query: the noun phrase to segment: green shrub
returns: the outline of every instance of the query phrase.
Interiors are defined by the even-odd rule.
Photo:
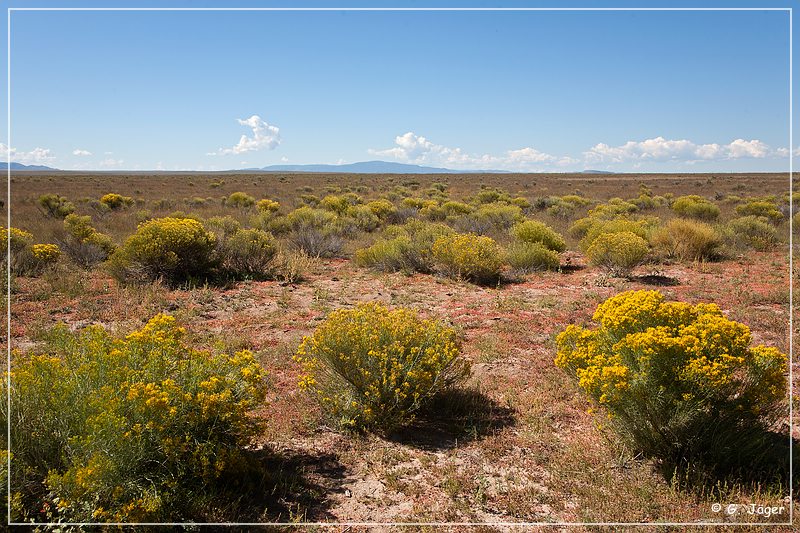
[[[436,270],[449,277],[471,281],[481,284],[488,284],[495,283],[499,278],[500,270],[504,261],[503,252],[499,245],[491,238],[470,233],[441,237],[432,245],[432,256]]]
[[[47,343],[30,354],[16,354],[12,368],[11,410],[12,488],[24,513],[16,519],[39,519],[42,507],[50,507],[52,521],[100,522],[182,521],[194,517],[202,521],[202,506],[221,484],[220,477],[242,474],[245,464],[244,448],[260,427],[247,413],[263,401],[265,394],[263,372],[252,353],[244,351],[233,355],[195,351],[184,343],[184,332],[169,315],[157,315],[141,329],[123,338],[114,338],[100,326],[92,326],[73,334],[63,325],[48,334]],[[2,424],[9,420],[5,402],[1,402]]]
[[[241,209],[246,209],[251,207],[255,205],[256,201],[254,197],[247,194],[243,192],[235,192],[230,194],[224,202],[226,206]]]
[[[665,302],[662,294],[656,291],[631,291],[612,297],[598,307],[594,315],[598,328],[588,330],[571,324],[557,338],[558,354],[554,363],[576,378],[592,404],[607,411],[611,426],[634,453],[660,461],[670,475],[673,467],[703,460],[713,463],[728,463],[748,457],[748,452],[764,445],[759,439],[785,415],[787,356],[774,348],[751,346],[750,330],[744,325],[727,319],[715,304],[690,305],[682,302]],[[757,466],[751,463],[741,465],[751,469]]]
[[[350,206],[345,212],[347,220],[351,221],[360,231],[372,232],[380,226],[381,220],[368,205],[358,205],[356,206]]]
[[[226,275],[236,278],[253,279],[266,279],[272,271],[272,261],[277,251],[277,244],[275,239],[271,234],[258,229],[244,229],[236,232],[225,240],[219,250],[221,266]]]
[[[527,220],[512,227],[510,231],[511,235],[518,241],[528,243],[540,243],[548,249],[557,252],[563,252],[566,248],[566,244],[562,236],[547,225],[541,222],[533,220]]]
[[[151,282],[159,279],[168,285],[174,286],[187,282],[196,282],[207,279],[214,264],[214,255],[216,236],[205,229],[201,223],[196,220],[187,218],[161,218],[148,221],[142,224],[109,259],[109,269],[113,276],[121,282]]]
[[[591,217],[607,219],[612,219],[624,215],[628,215],[638,211],[638,207],[634,204],[623,200],[620,198],[613,198],[604,204],[599,204],[589,211],[588,214]]]
[[[49,216],[53,218],[58,218],[62,219],[75,211],[75,205],[64,197],[57,194],[46,194],[38,197],[38,204],[45,212]]]
[[[521,208],[515,205],[510,205],[501,203],[482,204],[473,212],[457,219],[454,225],[457,230],[461,232],[472,233],[483,235],[495,231],[506,231],[515,224],[522,221],[523,217]]]
[[[355,256],[357,264],[381,271],[394,271],[430,273],[433,269],[433,259],[431,249],[438,238],[453,235],[454,231],[446,225],[415,220],[400,226],[389,226],[383,234],[387,237],[378,241],[371,246],[357,251]]]
[[[208,218],[203,224],[206,229],[212,232],[216,235],[218,243],[232,236],[241,229],[241,225],[238,220],[228,215],[224,216],[217,216]]]
[[[10,239],[10,248],[13,266],[14,257],[25,252],[31,245],[33,241],[33,234],[13,227],[9,228],[4,227],[0,227],[0,258],[5,262],[8,258],[8,243]]]
[[[506,192],[500,189],[482,189],[472,198],[472,202],[479,205],[499,203],[510,203],[512,200],[511,196]]]
[[[687,261],[712,260],[718,257],[722,239],[715,229],[708,224],[702,222],[677,218],[671,220],[663,227],[653,233],[652,242],[655,249],[667,257]]]
[[[91,225],[91,217],[71,214],[64,219],[63,230],[55,232],[55,239],[65,254],[76,264],[85,269],[89,269],[107,259],[116,247],[110,236],[99,232]]]
[[[304,367],[299,386],[314,393],[325,411],[342,427],[386,433],[413,420],[415,413],[437,394],[457,384],[467,376],[468,365],[458,358],[459,350],[454,330],[437,320],[423,319],[414,311],[406,309],[390,310],[375,303],[358,305],[354,310],[334,310],[310,337],[305,337],[297,352],[296,359]]]
[[[524,273],[528,273],[533,271],[550,270],[558,270],[560,265],[560,261],[558,253],[550,249],[538,242],[514,242],[507,247],[506,254],[506,261],[515,272]]]
[[[742,249],[751,248],[758,251],[764,251],[772,249],[778,242],[778,232],[776,228],[767,222],[767,219],[757,216],[750,215],[731,220],[720,228],[720,232],[722,237],[727,244],[735,248]]]
[[[99,201],[101,204],[109,209],[114,210],[133,206],[135,202],[134,202],[133,198],[114,193],[108,193],[101,197]]]
[[[56,262],[61,253],[59,247],[54,244],[33,244],[33,235],[25,231],[12,227],[8,229],[3,226],[0,230],[0,248],[0,261],[4,271],[8,262],[8,244],[10,239],[11,254],[10,259],[10,270],[12,275],[29,276],[36,276],[40,274],[48,267]]]
[[[654,221],[644,220],[634,220],[626,218],[603,219],[589,218],[590,223],[586,224],[586,232],[579,244],[579,248],[586,253],[596,238],[603,234],[619,233],[626,232],[633,233],[641,238],[646,240],[650,233]],[[581,222],[579,219],[573,227],[574,230],[576,225]]]
[[[643,262],[649,251],[648,242],[641,237],[631,232],[624,231],[615,233],[603,233],[593,240],[586,253],[591,264],[602,268],[616,276],[628,276],[632,269]]]
[[[737,214],[744,216],[748,216],[763,217],[773,223],[779,223],[784,217],[783,213],[778,209],[775,203],[767,201],[751,201],[747,203],[737,206],[736,209]]]
[[[673,203],[671,207],[673,211],[682,217],[686,217],[709,221],[717,219],[720,213],[719,209],[715,204],[700,196],[692,195],[678,197]]]

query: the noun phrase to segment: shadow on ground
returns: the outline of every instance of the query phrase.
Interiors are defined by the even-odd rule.
[[[499,404],[475,388],[448,390],[437,395],[425,409],[418,413],[414,422],[388,435],[386,439],[429,451],[434,451],[450,449],[464,443],[480,439],[513,424],[515,420],[513,409]]]
[[[334,454],[312,454],[288,450],[275,451],[266,448],[257,450],[247,450],[247,471],[224,480],[225,488],[219,496],[215,516],[207,518],[214,522],[253,523],[278,522],[290,524],[302,522],[336,521],[335,517],[329,513],[329,503],[326,494],[340,491],[346,470]]]
[[[655,274],[649,274],[651,275],[638,276],[633,279],[642,283],[646,285],[659,286],[676,286],[681,283],[675,278],[663,275]]]
[[[740,483],[761,489],[772,488],[788,494],[790,481],[790,447],[794,472],[800,467],[800,441],[789,436],[788,432],[778,432],[755,427],[741,429],[742,437],[730,439],[731,444],[715,442],[707,454],[696,457],[690,461],[683,460],[662,462],[659,466],[660,473],[668,480],[677,481],[683,488],[705,492],[710,487],[726,486],[731,483]],[[800,489],[800,479],[796,476],[792,483],[795,490]]]

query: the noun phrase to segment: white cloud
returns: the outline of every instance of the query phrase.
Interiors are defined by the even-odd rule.
[[[230,148],[221,148],[216,152],[210,152],[205,155],[220,155],[239,154],[252,151],[256,151],[264,149],[273,150],[281,143],[280,132],[279,128],[269,124],[264,121],[256,114],[247,119],[237,119],[240,125],[250,127],[253,134],[251,138],[246,135],[242,135],[238,143],[234,146]]]
[[[379,150],[372,149],[368,150],[370,154],[381,157],[387,157],[408,163],[432,166],[443,166],[456,169],[475,170],[481,169],[490,170],[531,171],[574,164],[578,161],[568,157],[558,157],[542,152],[531,147],[526,147],[514,150],[509,150],[500,155],[484,154],[470,154],[457,147],[449,147],[433,143],[425,137],[410,132],[395,137],[395,147]]]
[[[280,160],[283,162],[288,162],[289,160],[289,158],[285,156],[282,156]]]
[[[97,164],[98,168],[117,168],[121,166],[124,162],[123,160],[119,160],[111,158],[108,158],[101,161]]]
[[[86,150],[78,149],[74,149],[76,150],[73,150],[72,154],[76,156],[88,156],[92,155],[92,153]]]
[[[689,163],[701,161],[713,161],[749,158],[764,158],[772,156],[781,156],[781,150],[772,150],[768,145],[756,139],[752,140],[736,139],[728,144],[697,144],[688,140],[670,140],[660,137],[638,141],[629,141],[619,146],[612,146],[602,143],[597,144],[584,153],[585,160],[589,163],[605,162],[610,163],[639,162],[656,161],[654,162],[677,161]]]
[[[8,159],[12,162],[16,162],[24,164],[36,164],[52,162],[56,158],[51,154],[51,150],[38,147],[29,152],[21,152],[14,148],[9,149],[7,145],[3,143],[0,143],[0,157],[4,160]]]

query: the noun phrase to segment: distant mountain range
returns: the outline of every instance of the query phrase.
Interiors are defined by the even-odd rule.
[[[20,163],[12,162],[11,165],[11,170],[20,170],[43,171],[53,171],[58,169],[40,165],[25,165]],[[8,163],[4,162],[0,162],[0,170],[8,170]]]
[[[283,165],[273,165],[261,168],[255,168],[243,169],[250,171],[281,172],[316,172],[349,173],[396,174],[433,174],[456,173],[460,174],[469,173],[508,173],[508,171],[496,170],[457,170],[445,168],[426,167],[424,166],[382,161],[367,161],[348,164],[335,165],[331,164]]]

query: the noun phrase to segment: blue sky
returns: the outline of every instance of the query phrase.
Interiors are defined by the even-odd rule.
[[[451,168],[562,172],[591,168],[636,172],[779,171],[788,170],[789,98],[789,13],[775,11],[449,12],[207,12],[13,11],[11,39],[11,123],[14,160],[66,169],[174,169],[219,170],[285,164],[352,162],[377,159]],[[148,2],[75,2],[70,6],[148,6]],[[769,3],[713,2],[702,6],[765,6]],[[63,3],[6,1],[7,6],[67,5]],[[655,3],[616,2],[608,6],[655,7]],[[547,5],[526,2],[503,4],[509,7]],[[403,3],[407,7],[457,4]],[[191,6],[220,6],[224,3],[194,2]],[[376,3],[348,2],[348,6],[380,6]],[[458,6],[481,6],[487,3],[461,2]],[[768,5],[793,8],[792,1]],[[280,4],[238,2],[239,6]],[[158,6],[190,4],[149,2]]]

